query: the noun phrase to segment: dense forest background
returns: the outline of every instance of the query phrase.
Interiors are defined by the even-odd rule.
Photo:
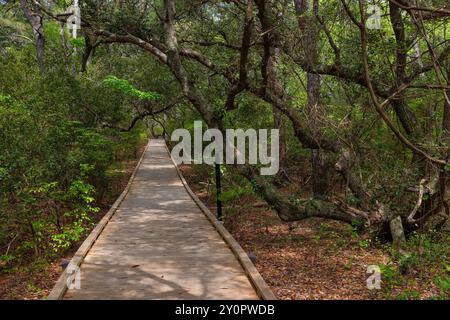
[[[77,38],[67,26],[74,12],[71,1],[18,0],[0,2],[0,271],[6,274],[59,259],[75,248],[91,229],[112,196],[111,185],[124,160],[138,157],[138,152],[148,136],[169,138],[174,129],[193,129],[195,120],[202,120],[205,128],[280,129],[280,172],[274,177],[260,177],[257,166],[223,166],[225,221],[232,229],[237,204],[247,201],[264,204],[290,231],[303,221],[321,219],[321,225],[338,223],[352,232],[335,231],[345,238],[361,237],[360,250],[379,245],[390,257],[383,267],[384,275],[394,283],[404,276],[407,281],[423,281],[422,289],[433,291],[427,297],[448,297],[450,283],[448,259],[450,109],[450,6],[447,0],[331,0],[229,0],[79,1],[81,17]],[[191,181],[213,198],[213,167],[194,166]],[[421,297],[423,292],[417,292],[405,297]]]

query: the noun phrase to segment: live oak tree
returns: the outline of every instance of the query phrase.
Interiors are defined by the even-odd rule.
[[[174,0],[154,1],[90,1],[81,1],[83,36],[85,40],[82,71],[89,74],[88,59],[96,60],[95,49],[119,44],[123,55],[138,56],[137,48],[147,53],[150,62],[163,73],[168,86],[164,93],[178,98],[157,109],[141,111],[133,121],[165,113],[180,122],[186,109],[192,106],[208,127],[224,129],[240,115],[253,104],[260,107],[261,115],[252,115],[255,124],[262,115],[273,118],[273,125],[286,131],[284,137],[291,147],[286,153],[294,152],[292,148],[310,151],[313,196],[306,199],[285,196],[275,181],[260,176],[257,168],[236,166],[236,171],[248,179],[264,200],[275,209],[282,221],[295,221],[312,217],[320,217],[364,225],[376,232],[389,233],[396,244],[404,240],[404,234],[425,225],[432,227],[441,226],[449,217],[448,161],[450,120],[449,77],[450,42],[449,31],[450,7],[447,1],[406,1],[402,0],[376,1],[382,12],[380,29],[367,29],[368,1],[273,0],[183,1]],[[64,22],[65,16],[57,13],[65,8],[50,8],[47,1],[23,0],[21,4],[26,16],[27,8],[52,21]],[[41,40],[37,31],[38,62],[42,65]],[[336,180],[342,181],[345,188],[336,188]],[[298,179],[288,179],[292,183],[298,183]]]

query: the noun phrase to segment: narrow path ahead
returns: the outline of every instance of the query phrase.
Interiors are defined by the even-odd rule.
[[[70,289],[65,292],[64,299],[260,299],[247,274],[233,251],[189,194],[183,184],[171,159],[164,142],[160,140],[151,140],[125,198],[96,240],[81,263],[81,290]]]

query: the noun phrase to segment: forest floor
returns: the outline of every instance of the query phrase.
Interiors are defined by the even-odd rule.
[[[236,199],[225,203],[224,211],[226,215],[225,226],[245,250],[256,255],[256,267],[275,294],[280,299],[450,299],[449,274],[448,235],[440,242],[434,243],[426,242],[426,248],[411,246],[411,251],[418,249],[419,255],[414,255],[418,260],[411,259],[401,265],[392,258],[389,243],[375,243],[369,235],[357,232],[347,224],[321,219],[310,219],[291,224],[283,223],[272,210],[253,195],[242,195]],[[75,245],[72,250],[52,261],[33,261],[28,265],[23,265],[0,275],[0,299],[36,300],[45,298],[51,290],[62,272],[60,265],[61,259],[70,259],[79,246]],[[111,190],[99,205],[103,209],[94,220],[99,221],[124,189],[135,167],[144,147],[142,147],[136,159],[127,160],[117,164],[111,174]],[[189,184],[203,202],[214,212],[215,208],[215,197],[204,173],[191,166],[182,166],[181,169]],[[382,268],[381,290],[367,290],[367,268],[370,264]]]
[[[247,253],[251,252],[256,255],[256,267],[272,290],[279,299],[391,299],[449,299],[448,234],[443,241],[429,246],[419,255],[412,254],[413,259],[399,265],[391,256],[391,246],[387,243],[374,243],[371,237],[367,234],[357,232],[348,224],[316,218],[308,219],[291,224],[282,222],[273,211],[253,195],[244,195],[233,201],[229,201],[224,204],[225,226]],[[193,166],[182,166],[182,171],[192,189],[211,211],[215,212],[215,197],[206,181],[199,180],[200,173]],[[368,276],[367,268],[371,265],[379,266],[382,272],[380,290],[368,290],[367,285]],[[411,251],[417,250],[417,246],[410,246]]]
[[[0,300],[34,300],[45,299],[50,292],[63,271],[60,265],[62,259],[70,260],[89,233],[88,231],[82,240],[71,249],[52,261],[40,260],[33,260],[24,265],[18,266],[6,273],[0,273]],[[108,173],[110,179],[109,190],[97,206],[102,210],[94,216],[94,224],[100,221],[125,188],[145,148],[143,144],[134,158],[116,162]]]

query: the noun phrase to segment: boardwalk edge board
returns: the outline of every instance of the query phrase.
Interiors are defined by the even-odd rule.
[[[132,174],[125,189],[117,199],[109,210],[92,231],[79,248],[71,260],[69,266],[74,267],[79,267],[98,238],[110,220],[114,215],[129,191],[136,174],[143,160],[150,143],[149,140]],[[67,281],[71,275],[68,272],[68,267],[65,268],[46,300],[62,300],[67,290]]]
[[[210,222],[221,236],[226,243],[230,248],[241,265],[255,290],[258,296],[263,300],[277,300],[277,299],[248,256],[238,243],[222,224],[221,222],[217,220],[213,213],[209,210],[190,188],[183,175],[172,156],[167,144],[164,144],[176,169],[177,173],[190,197],[192,198],[199,208],[206,216]]]

